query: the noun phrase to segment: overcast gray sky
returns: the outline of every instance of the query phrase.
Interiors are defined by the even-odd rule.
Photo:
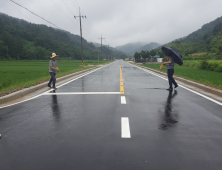
[[[104,44],[109,44],[114,47],[117,46],[135,42],[144,42],[142,43],[156,42],[162,44],[167,43],[175,39],[183,37],[201,28],[201,26],[214,20],[222,15],[222,0],[13,0],[58,26],[74,34],[79,34],[79,19],[74,19],[73,14],[78,15],[79,13],[78,9],[80,5],[82,11],[87,17],[87,19],[83,19],[83,37],[89,41],[101,43],[98,38],[102,35],[105,37]],[[29,21],[30,22],[38,24],[43,24],[54,27],[43,20],[35,16],[29,12],[14,4],[8,0],[0,0],[0,12],[5,13],[11,16]]]

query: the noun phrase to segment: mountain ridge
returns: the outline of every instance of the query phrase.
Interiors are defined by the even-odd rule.
[[[160,46],[161,45],[155,42],[152,42],[147,44],[139,42],[135,43],[130,43],[120,46],[118,46],[114,47],[128,54],[129,55],[133,56],[136,53],[134,52],[138,52],[140,53],[142,51],[149,51],[156,48]]]

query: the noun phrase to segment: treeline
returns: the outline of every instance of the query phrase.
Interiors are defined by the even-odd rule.
[[[159,48],[158,50],[154,49],[155,50],[147,51],[149,50],[145,51],[143,49],[140,53],[136,52],[135,51],[134,57],[136,61],[140,59],[140,58],[147,59],[145,58],[155,57],[153,56],[158,55],[162,58],[164,58],[164,54]]]
[[[71,34],[70,33],[42,25],[38,25],[29,23],[23,20],[17,19],[4,14],[0,13],[0,60],[41,60],[48,59],[52,52],[54,52],[60,55],[60,58],[71,59],[75,59],[77,60],[82,58],[81,54],[80,41],[80,36]],[[88,43],[84,38],[83,40],[84,56],[85,59],[98,59],[98,50],[102,51],[100,48],[96,48],[92,43]],[[107,58],[105,57],[112,54],[114,52],[103,46],[102,53],[100,51],[100,59]],[[120,52],[115,52],[115,58],[123,58],[126,56]]]

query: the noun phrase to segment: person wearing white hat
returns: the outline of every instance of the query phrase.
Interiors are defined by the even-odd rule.
[[[52,53],[52,55],[51,59],[49,63],[49,73],[51,76],[51,78],[48,84],[48,87],[52,88],[51,85],[52,81],[53,83],[53,87],[54,91],[56,89],[55,85],[56,81],[56,76],[55,78],[56,72],[57,69],[58,73],[60,71],[57,66],[57,62],[56,59],[59,55],[54,54],[56,53]]]

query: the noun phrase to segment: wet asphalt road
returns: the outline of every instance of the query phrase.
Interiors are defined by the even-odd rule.
[[[0,134],[2,134],[0,141],[0,170],[61,170],[71,170],[75,169],[84,170],[120,170],[158,170],[162,169],[173,170],[222,170],[222,107],[219,105],[180,87],[175,92],[170,93],[164,89],[168,87],[168,82],[156,76],[146,72],[127,63],[122,61],[121,62],[125,94],[67,94],[71,92],[120,92],[120,76],[119,61],[115,61],[114,63],[65,85],[57,89],[56,93],[68,93],[61,95],[44,95],[29,101],[12,106],[0,109]],[[121,138],[121,117],[129,117],[129,122],[131,138]],[[125,96],[126,100],[126,104],[121,104],[121,96]]]

